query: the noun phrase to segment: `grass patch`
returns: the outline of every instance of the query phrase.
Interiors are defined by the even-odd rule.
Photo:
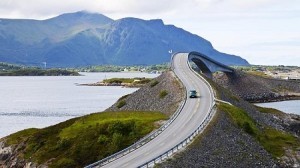
[[[159,82],[156,80],[152,80],[150,84],[150,87],[152,87],[156,86]]]
[[[252,135],[254,135],[258,134],[259,131],[255,123],[252,118],[249,117],[247,113],[243,110],[234,106],[229,105],[222,103],[221,103],[219,107],[221,111],[225,112],[228,114],[235,124],[241,128],[246,132]]]
[[[256,137],[260,143],[268,152],[272,154],[273,157],[280,157],[284,155],[285,153],[285,148],[294,149],[295,149],[300,146],[300,142],[297,139],[297,138],[292,135],[285,132],[279,131],[275,129],[268,127],[270,128],[266,128],[261,132],[260,132],[259,136]]]
[[[12,144],[16,144],[21,141],[23,141],[29,136],[39,131],[39,129],[33,128],[29,128],[31,129],[27,129],[20,131],[16,134],[10,134],[12,135],[8,136],[7,141],[7,143]]]
[[[159,98],[164,99],[162,98],[166,98],[164,97],[168,95],[168,92],[166,90],[162,90],[161,92],[160,90],[159,97]]]
[[[150,82],[152,80],[148,78],[110,78],[112,79],[107,79],[103,80],[103,83],[108,83],[110,84],[115,83],[119,84],[124,83],[130,83],[141,84],[145,84]]]
[[[222,103],[218,106],[220,110],[228,114],[234,123],[235,124],[246,132],[254,137],[271,155],[275,158],[283,156],[285,152],[285,148],[294,149],[295,149],[300,146],[300,143],[298,139],[292,135],[291,134],[268,127],[261,130],[257,128],[256,124],[253,119],[251,119],[245,111],[239,108]],[[270,113],[274,113],[274,111],[269,109],[263,109],[261,110]]]
[[[261,113],[265,113],[272,114],[280,116],[284,115],[284,113],[276,109],[272,108],[267,108],[263,107],[255,106],[259,112],[260,110]]]
[[[118,99],[118,101],[124,100],[131,94],[126,94],[128,95],[125,95]]]
[[[119,108],[119,109],[126,105],[126,101],[124,100],[120,100],[117,104],[117,108]]]
[[[256,76],[267,78],[272,78],[272,77],[268,75],[261,71],[247,71],[246,73]]]
[[[12,135],[8,136],[8,143],[11,144],[25,143],[25,148],[21,151],[21,156],[39,164],[44,163],[51,159],[53,159],[49,167],[82,167],[108,156],[127,147],[155,129],[155,121],[168,119],[165,115],[159,112],[147,112],[143,111],[137,112],[124,112],[109,112],[97,113],[82,117],[73,119],[67,121],[53,126],[38,130],[36,129],[31,129],[19,132]]]

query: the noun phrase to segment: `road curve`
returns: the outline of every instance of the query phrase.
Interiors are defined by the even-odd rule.
[[[120,158],[103,166],[103,167],[108,168],[133,167],[137,167],[151,160],[167,151],[178,144],[186,138],[197,129],[197,128],[205,119],[209,113],[214,100],[213,93],[211,93],[210,89],[206,82],[190,70],[188,63],[188,53],[178,53],[173,56],[173,68],[175,73],[182,82],[188,91],[194,89],[197,90],[200,97],[198,98],[188,98],[181,112],[175,120],[159,135],[151,141],[143,146]]]

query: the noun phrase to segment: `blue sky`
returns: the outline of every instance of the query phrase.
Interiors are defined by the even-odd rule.
[[[184,29],[200,36],[212,42],[213,46],[220,51],[241,56],[246,59],[252,64],[269,65],[295,65],[300,66],[300,0],[199,0],[153,0],[149,1],[143,0],[67,0],[63,1],[59,0],[44,1],[38,0],[0,0],[0,18],[20,18],[43,19],[55,16],[60,14],[84,10],[101,13],[111,18],[116,19],[127,17],[135,17],[145,19],[163,19],[166,24],[173,24]]]

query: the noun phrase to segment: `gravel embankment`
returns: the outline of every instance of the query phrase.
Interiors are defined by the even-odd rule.
[[[296,128],[300,128],[300,116],[291,114],[282,113],[282,115],[278,116],[272,114],[262,113],[257,110],[253,105],[248,102],[249,95],[251,95],[250,102],[254,101],[262,102],[275,101],[280,100],[289,99],[289,96],[284,95],[277,90],[285,88],[286,94],[290,93],[299,94],[300,92],[300,82],[294,81],[289,81],[273,79],[269,79],[251,75],[248,75],[242,72],[237,72],[237,74],[233,76],[229,75],[223,75],[222,78],[214,78],[214,81],[219,84],[216,85],[219,95],[221,99],[232,103],[234,105],[247,111],[250,117],[254,119],[258,123],[261,125],[269,126],[277,129],[287,131],[300,137],[300,131]],[[234,83],[233,79],[237,79]],[[274,97],[275,94],[279,97]],[[278,91],[277,93],[272,91]],[[238,98],[239,96],[243,99]]]
[[[175,77],[173,72],[169,71],[164,73],[152,81],[158,82],[155,86],[151,86],[152,82],[151,82],[125,98],[121,99],[125,102],[125,105],[120,108],[117,107],[120,100],[105,111],[118,111],[123,110],[146,111],[159,111],[165,114],[170,115],[176,111],[179,104],[183,99],[184,95],[184,90],[182,85]],[[163,99],[160,95],[162,91],[166,91],[167,95]]]
[[[235,125],[226,113],[218,111],[215,117],[203,134],[198,137],[195,141],[182,152],[177,154],[171,159],[162,163],[157,167],[242,167],[292,167],[299,164],[300,154],[286,151],[286,156],[281,157],[279,162],[275,159],[251,136]],[[229,102],[237,107],[245,110],[252,119],[257,123],[257,127],[261,129],[265,127],[270,127],[291,133],[299,137],[300,117],[296,115],[282,114],[280,116],[272,114],[262,113],[258,111],[256,107],[242,99],[251,100],[275,100],[277,97],[271,97],[280,93],[272,92],[280,89],[284,86],[290,92],[300,92],[299,83],[295,82],[276,80],[262,79],[258,77],[245,74],[239,72],[234,76],[229,77],[225,75],[213,80],[217,83],[213,84],[218,93],[218,98]]]
[[[160,164],[158,167],[167,168],[175,168],[187,167],[191,168],[208,167],[272,167],[276,167],[276,163],[268,153],[249,135],[244,132],[240,129],[236,127],[224,112],[218,111],[216,115],[213,120],[203,134],[198,137],[193,143],[180,153],[176,154],[174,158]]]
[[[299,99],[300,87],[300,81],[290,81],[277,79],[265,78],[258,76],[247,74],[241,71],[236,71],[235,75],[228,75],[221,73],[214,76],[214,81],[220,85],[228,89],[240,97],[250,102],[264,102],[277,101],[293,99]]]

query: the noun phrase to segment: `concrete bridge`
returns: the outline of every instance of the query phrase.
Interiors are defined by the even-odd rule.
[[[203,74],[210,78],[212,78],[212,73],[219,71],[221,71],[227,73],[234,73],[235,70],[232,68],[228,66],[214,60],[203,54],[196,52],[190,52],[188,56],[188,59],[196,64],[199,69],[200,69]]]

